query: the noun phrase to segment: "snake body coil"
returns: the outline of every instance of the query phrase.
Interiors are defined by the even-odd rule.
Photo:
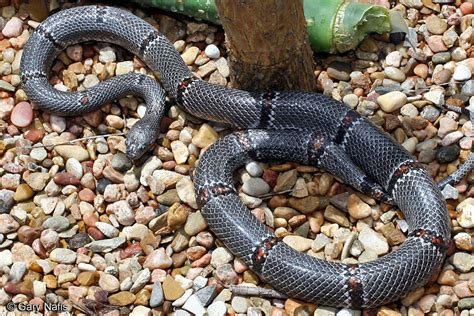
[[[150,25],[127,11],[111,7],[87,6],[62,11],[45,20],[32,35],[24,49],[21,65],[23,87],[29,98],[42,108],[63,115],[75,115],[91,111],[126,94],[137,94],[143,97],[148,106],[145,117],[134,126],[127,138],[127,154],[132,158],[140,155],[149,143],[155,139],[163,111],[164,92],[154,80],[139,74],[128,74],[112,78],[90,89],[78,92],[64,92],[56,90],[48,83],[49,70],[56,55],[69,45],[88,40],[104,41],[120,45],[139,57],[154,71],[159,73],[165,90],[186,111],[200,118],[227,123],[238,129],[251,129],[228,135],[209,148],[201,157],[195,178],[195,187],[199,205],[212,230],[234,254],[238,256],[266,281],[277,289],[293,297],[319,304],[360,308],[376,307],[400,298],[411,290],[426,283],[442,264],[450,232],[445,203],[437,187],[427,172],[400,146],[392,141],[386,134],[343,104],[319,94],[298,92],[256,94],[227,88],[194,78],[171,43]],[[320,260],[295,251],[275,237],[272,231],[258,221],[240,201],[233,185],[232,172],[249,159],[270,159],[275,158],[322,167],[359,189],[383,200],[392,197],[404,214],[409,227],[408,238],[397,250],[372,262],[348,265]]]

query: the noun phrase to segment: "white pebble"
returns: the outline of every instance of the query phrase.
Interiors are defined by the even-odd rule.
[[[53,131],[60,133],[66,130],[66,119],[63,117],[52,114],[50,117],[50,121]]]
[[[83,174],[83,169],[81,163],[75,158],[69,158],[66,163],[66,170],[73,175],[78,179],[81,179]]]
[[[31,151],[29,156],[37,161],[43,161],[47,156],[47,151],[42,147],[34,147]]]
[[[467,80],[471,78],[472,74],[470,70],[467,66],[461,64],[457,66],[455,71],[453,75],[453,79],[457,81],[462,81]]]
[[[116,55],[114,50],[110,47],[105,47],[99,51],[99,61],[103,63],[107,63],[114,62],[116,59]]]
[[[145,116],[146,110],[147,109],[146,104],[142,103],[138,105],[137,110],[136,110],[139,117],[142,118]]]
[[[220,57],[220,53],[219,49],[216,45],[212,44],[209,44],[205,49],[205,53],[209,58],[216,59]]]
[[[254,161],[252,161],[248,163],[247,164],[245,167],[246,170],[250,176],[255,177],[260,177],[263,173],[263,171],[259,163]]]

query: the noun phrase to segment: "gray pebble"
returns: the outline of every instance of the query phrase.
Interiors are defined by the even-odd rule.
[[[164,301],[164,296],[162,286],[160,282],[158,281],[156,281],[153,286],[150,299],[150,307],[154,308],[162,305]]]
[[[461,93],[467,96],[474,96],[474,80],[467,80],[462,87],[462,89]]]
[[[448,52],[439,52],[441,53],[437,53],[432,56],[432,60],[433,64],[444,64],[451,60],[451,54]]]
[[[115,154],[112,160],[111,164],[113,168],[114,169],[118,171],[123,173],[130,169],[132,167],[132,163],[131,162],[125,154],[118,152],[120,153]]]
[[[13,201],[14,192],[10,190],[5,189],[1,189],[3,190],[0,190],[0,214],[10,213],[9,212],[13,206],[14,200]]]
[[[245,167],[246,171],[248,172],[250,176],[255,177],[259,177],[263,174],[263,170],[258,162],[252,161],[248,163],[247,163]]]
[[[447,163],[455,161],[459,156],[460,152],[460,147],[456,144],[455,144],[448,146],[439,148],[436,152],[436,159],[437,159],[439,163]]]
[[[75,250],[84,246],[92,241],[88,234],[86,233],[79,233],[75,235],[68,241],[69,248]]]
[[[117,237],[115,238],[102,240],[94,241],[90,243],[85,245],[86,248],[88,248],[94,252],[109,252],[117,248],[126,242],[126,239],[123,237]]]
[[[205,307],[207,307],[214,299],[217,295],[217,286],[213,284],[205,287],[196,292],[196,294],[195,294],[200,300],[204,306]]]
[[[9,280],[15,283],[20,281],[23,277],[25,274],[27,269],[26,264],[25,262],[14,262],[12,266],[9,273]]]
[[[421,116],[431,122],[437,121],[436,120],[440,114],[440,110],[430,105],[429,105],[425,107],[424,107],[420,114]]]
[[[43,223],[43,229],[49,229],[53,230],[57,232],[61,232],[64,231],[69,228],[70,224],[67,218],[62,216],[54,216],[49,218],[44,222]]]
[[[252,196],[260,196],[266,194],[270,191],[270,187],[267,182],[260,178],[254,178],[252,177],[247,180],[243,183],[242,190],[243,192]]]

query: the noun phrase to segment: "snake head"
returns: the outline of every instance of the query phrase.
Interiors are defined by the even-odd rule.
[[[156,140],[159,131],[154,130],[149,124],[147,126],[146,120],[141,120],[139,121],[132,127],[127,135],[126,144],[126,154],[129,159],[134,160],[139,159],[144,153],[150,149]]]

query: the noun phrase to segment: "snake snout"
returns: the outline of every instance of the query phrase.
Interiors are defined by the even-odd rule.
[[[154,143],[157,137],[157,133],[150,128],[143,126],[146,124],[140,124],[140,121],[133,126],[127,136],[126,143],[126,147],[127,149],[126,154],[128,158],[134,160],[138,159],[146,153]]]

